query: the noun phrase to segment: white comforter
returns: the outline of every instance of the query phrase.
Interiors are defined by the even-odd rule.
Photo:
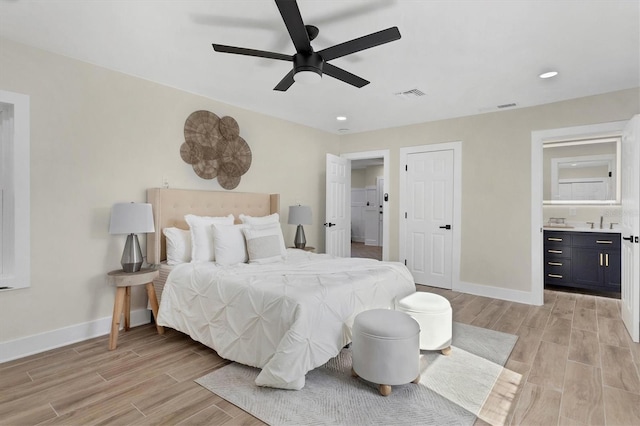
[[[336,356],[345,345],[351,341],[351,327],[356,314],[366,309],[392,307],[395,300],[416,291],[412,276],[405,266],[396,262],[384,262],[368,259],[335,258],[329,255],[308,253],[300,250],[288,250],[288,259],[283,262],[265,265],[246,264],[230,267],[217,266],[213,263],[190,263],[176,266],[168,278],[162,296],[157,323],[183,332],[217,351],[224,358],[263,369],[255,381],[257,385],[288,389],[300,389],[304,386],[306,373]]]

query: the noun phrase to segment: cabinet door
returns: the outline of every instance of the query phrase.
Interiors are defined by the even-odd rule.
[[[574,247],[572,253],[572,277],[575,284],[594,287],[598,287],[602,286],[603,280],[604,269],[600,264],[604,265],[604,251],[602,250],[579,247]]]
[[[604,285],[609,288],[613,290],[620,291],[621,285],[621,253],[618,251],[606,251],[605,254],[605,261],[606,259],[604,270]]]

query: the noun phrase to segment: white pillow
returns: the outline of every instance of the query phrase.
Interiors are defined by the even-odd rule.
[[[234,265],[240,263],[245,263],[249,260],[244,236],[241,230],[249,226],[244,224],[234,225],[213,224],[211,226],[213,230],[214,257],[217,264],[224,265]]]
[[[265,216],[257,217],[240,214],[239,218],[243,224],[256,225],[279,224],[279,213],[275,213]]]
[[[211,225],[215,223],[233,225],[234,219],[232,214],[225,217],[216,217],[198,216],[189,214],[184,217],[190,228],[192,247],[192,258],[191,262],[205,262],[214,260],[213,233]]]
[[[257,225],[246,228],[242,230],[246,241],[249,263],[268,263],[286,260],[286,249],[281,228],[279,223],[275,224]]]
[[[190,230],[185,230],[173,227],[165,228],[162,231],[166,238],[166,245],[167,265],[176,265],[182,263],[187,263],[191,261],[192,244],[191,243],[191,235]]]

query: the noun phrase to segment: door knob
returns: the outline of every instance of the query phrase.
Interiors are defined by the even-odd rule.
[[[621,237],[624,238],[622,239],[628,241],[633,242],[633,235],[628,236],[630,237],[623,237],[625,236]]]
[[[451,225],[447,225],[443,226],[438,227],[441,229],[445,229],[449,230],[451,229]]]
[[[336,226],[336,224],[332,223],[328,222],[330,223],[324,223],[325,228],[326,227],[329,227]]]

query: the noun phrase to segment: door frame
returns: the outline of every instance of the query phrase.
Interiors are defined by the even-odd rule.
[[[399,261],[406,259],[406,221],[403,220],[404,213],[407,209],[407,189],[406,180],[402,176],[402,171],[407,164],[407,156],[416,153],[431,152],[449,150],[453,150],[453,192],[452,249],[452,290],[455,291],[461,288],[460,276],[461,254],[461,206],[462,196],[461,192],[462,176],[462,141],[448,142],[400,148],[400,161],[399,168],[400,172],[399,176],[400,180],[399,185],[400,189],[398,218],[400,222],[399,227]]]
[[[534,305],[544,305],[544,294],[543,231],[543,144],[548,141],[554,141],[566,139],[593,138],[611,136],[620,136],[629,120],[627,120],[589,125],[553,129],[531,132],[531,278],[530,303]]]
[[[341,157],[352,160],[378,159],[383,158],[383,176],[384,180],[383,185],[383,193],[389,194],[390,156],[390,150],[375,150],[373,151],[367,151],[350,153],[340,154]],[[389,207],[388,201],[383,203],[383,221],[382,256],[382,260],[389,260]]]

